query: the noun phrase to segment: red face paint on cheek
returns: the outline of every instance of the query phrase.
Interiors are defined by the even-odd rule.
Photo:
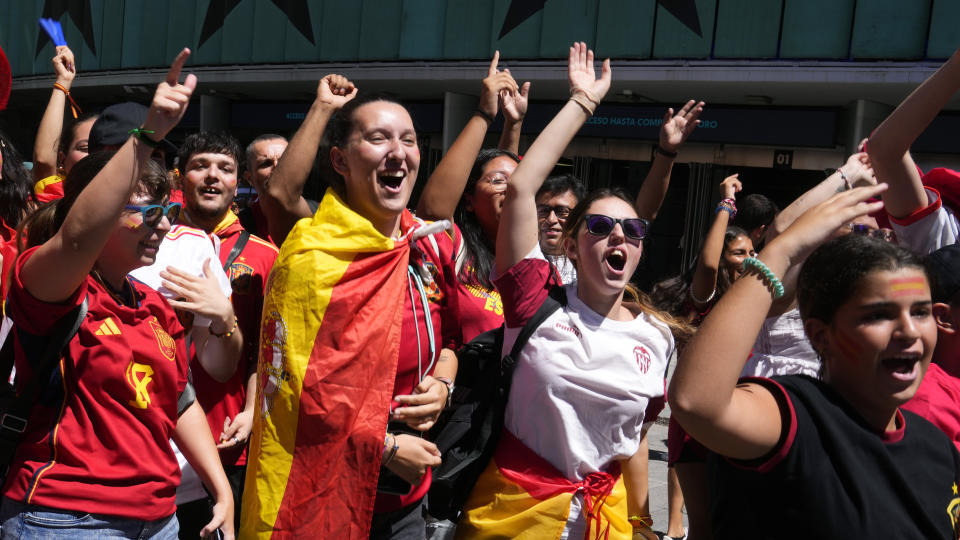
[[[899,278],[890,280],[890,291],[891,297],[900,297],[918,294],[923,292],[927,285],[926,280],[921,277],[914,277],[912,278]]]
[[[834,341],[840,353],[847,359],[854,363],[858,363],[860,355],[862,354],[862,348],[858,342],[851,336],[841,329],[836,330]]]

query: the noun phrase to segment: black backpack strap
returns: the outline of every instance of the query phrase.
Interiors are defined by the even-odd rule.
[[[508,385],[515,365],[515,360],[534,332],[544,321],[556,311],[567,304],[566,293],[562,286],[555,285],[537,311],[527,322],[521,330],[509,353],[502,359],[501,368],[504,378]]]
[[[88,307],[88,301],[85,297],[83,302],[74,308],[57,323],[42,355],[34,365],[35,370],[32,379],[16,397],[9,408],[0,417],[0,466],[5,467],[11,460],[22,435],[26,429],[31,410],[40,394],[48,385],[53,371],[61,358],[63,349],[77,333],[85,317]],[[8,336],[4,348],[13,341],[13,336]],[[1,385],[7,381],[0,381]]]
[[[224,271],[228,272],[231,265],[241,253],[250,237],[251,233],[245,229],[241,231],[240,236],[236,243],[229,253],[226,261],[223,266]]]

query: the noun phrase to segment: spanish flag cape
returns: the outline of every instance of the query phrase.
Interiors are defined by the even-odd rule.
[[[405,239],[395,241],[382,235],[364,218],[352,211],[334,191],[328,189],[315,216],[298,221],[284,242],[270,276],[263,311],[258,372],[258,408],[251,440],[242,513],[241,538],[367,538],[372,515],[383,445],[397,365],[410,245]],[[418,224],[406,210],[401,217],[401,231],[411,231]]]
[[[584,538],[628,540],[632,539],[632,527],[629,523],[625,487],[616,463],[611,472],[590,473],[582,482],[570,481],[558,470],[526,446],[509,431],[504,429],[492,460],[480,477],[466,503],[456,531],[456,539],[479,538],[506,538],[526,540],[546,540],[559,539],[564,532],[574,494],[579,491],[583,493],[582,513],[588,524]]]

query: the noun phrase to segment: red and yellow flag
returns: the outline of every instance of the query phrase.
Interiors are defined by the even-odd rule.
[[[258,405],[251,442],[242,512],[241,538],[367,538],[372,514],[384,436],[397,366],[409,249],[407,241],[394,241],[378,232],[367,220],[351,210],[333,190],[328,190],[315,216],[299,220],[283,244],[270,277],[263,310],[260,341]],[[405,231],[414,219],[405,210],[400,224]]]
[[[632,539],[632,527],[627,520],[627,506],[625,485],[619,474],[593,473],[581,482],[570,482],[554,467],[527,447],[508,431],[504,430],[493,459],[479,479],[466,504],[455,534],[458,539],[475,538],[508,538],[526,540],[559,539],[564,531],[569,514],[572,499],[577,490],[584,493],[583,513],[588,525],[585,538],[628,540]]]

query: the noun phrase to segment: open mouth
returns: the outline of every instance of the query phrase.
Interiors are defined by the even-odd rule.
[[[623,271],[626,263],[626,253],[620,249],[613,249],[606,254],[604,260],[609,267],[614,271],[618,273]]]
[[[199,193],[203,196],[207,196],[212,197],[218,196],[221,194],[221,190],[213,187],[203,187],[199,189]]]
[[[392,171],[386,171],[378,174],[378,180],[381,185],[391,192],[399,192],[401,188],[406,175],[406,173],[402,170],[394,170]]]
[[[898,357],[886,358],[881,360],[881,365],[890,372],[893,377],[900,380],[908,381],[912,380],[917,376],[919,367],[919,358],[915,356]]]

